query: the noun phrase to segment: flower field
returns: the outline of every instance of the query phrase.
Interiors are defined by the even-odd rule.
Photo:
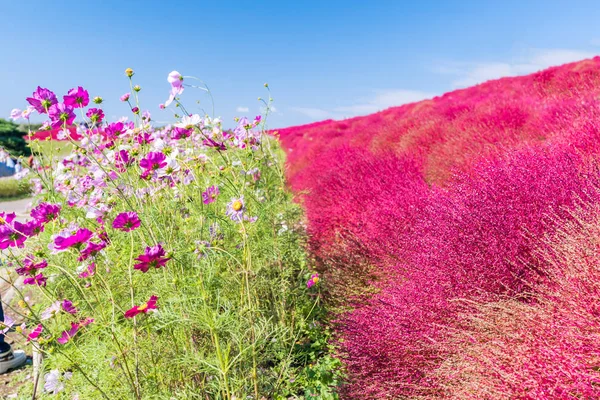
[[[496,80],[428,100],[342,121],[327,121],[279,130],[277,134],[288,155],[288,178],[307,214],[310,253],[325,284],[328,302],[334,309],[335,345],[348,373],[340,394],[347,399],[590,399],[600,397],[600,327],[598,320],[600,305],[598,243],[600,187],[600,57],[552,68],[527,76]]]
[[[42,375],[37,384],[22,386],[20,396],[77,399],[593,399],[600,395],[600,63],[599,57],[520,77],[505,78],[366,116],[339,121],[331,120],[273,131],[269,129],[270,91],[263,116],[237,119],[230,130],[222,120],[186,111],[194,89],[209,90],[174,70],[167,78],[170,89],[162,110],[174,112],[176,123],[158,128],[144,107],[133,69],[125,70],[130,90],[120,98],[130,115],[108,122],[102,110],[103,99],[78,86],[61,96],[41,86],[34,91],[25,110],[13,110],[13,118],[27,118],[36,113],[46,119],[42,130],[28,137],[34,157],[23,161],[19,177],[32,186],[35,196],[29,218],[21,221],[12,214],[0,213],[0,248],[11,269],[9,284],[21,280],[26,290],[17,290],[18,302],[6,307],[4,330],[14,329],[43,356]]]
[[[0,213],[0,245],[3,261],[11,267],[10,284],[22,280],[25,290],[16,285],[18,303],[5,306],[4,332],[15,328],[43,357],[41,379],[21,388],[20,396],[43,398],[93,399],[148,399],[333,398],[339,362],[328,355],[328,330],[322,323],[325,313],[318,274],[310,268],[305,252],[306,234],[301,210],[285,186],[283,167],[284,155],[275,140],[264,133],[267,116],[237,119],[234,129],[225,129],[220,119],[188,113],[184,105],[188,78],[174,71],[168,79],[171,89],[166,109],[185,114],[174,125],[153,128],[151,114],[141,110],[140,86],[135,85],[134,71],[128,68],[124,82],[132,90],[121,98],[131,114],[117,121],[105,121],[101,99],[76,86],[61,98],[49,89],[38,87],[27,100],[28,109],[13,111],[13,117],[28,118],[34,112],[45,118],[44,129],[56,131],[69,146],[36,135],[29,140],[35,157],[24,161],[19,177],[31,183],[35,196],[29,219],[17,220],[14,214]],[[77,121],[87,123],[73,135],[72,124]]]

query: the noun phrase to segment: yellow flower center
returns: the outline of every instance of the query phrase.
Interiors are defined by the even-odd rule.
[[[316,284],[319,282],[319,277],[316,277],[312,278],[312,279],[315,285]]]
[[[240,200],[237,200],[233,203],[232,207],[234,211],[240,211],[242,209],[243,205],[241,201]]]
[[[137,310],[138,308],[138,312],[139,311],[143,312],[144,311],[148,308],[148,305],[147,304],[143,304],[145,305],[138,306]]]
[[[2,217],[0,217],[0,225],[2,225],[6,224],[6,220]]]

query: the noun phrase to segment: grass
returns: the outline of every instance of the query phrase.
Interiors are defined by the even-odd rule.
[[[9,177],[0,178],[0,201],[7,201],[16,200],[20,199],[25,198],[31,195],[31,189],[28,183],[24,181]]]

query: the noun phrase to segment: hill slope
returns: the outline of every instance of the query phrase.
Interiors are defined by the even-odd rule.
[[[500,79],[424,101],[345,121],[327,121],[278,131],[288,155],[288,174],[292,187],[301,195],[308,217],[312,254],[329,285],[332,302],[342,307],[336,324],[341,356],[345,361],[350,376],[344,390],[347,398],[587,398],[600,396],[597,362],[599,328],[581,315],[595,315],[600,303],[595,282],[600,281],[598,260],[591,258],[582,267],[581,255],[593,253],[598,224],[600,131],[600,57],[521,77]],[[569,303],[569,310],[558,314],[552,311]],[[571,333],[562,339],[559,326]],[[527,333],[539,321],[532,337]]]

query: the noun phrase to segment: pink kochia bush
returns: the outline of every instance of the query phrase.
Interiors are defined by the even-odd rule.
[[[568,209],[582,200],[597,201],[600,176],[582,158],[563,148],[551,146],[512,153],[476,167],[472,175],[457,176],[454,185],[445,189],[433,189],[421,208],[421,214],[412,232],[397,243],[398,264],[388,269],[392,278],[382,284],[383,290],[365,305],[358,305],[355,311],[339,320],[340,333],[344,340],[341,346],[352,380],[346,389],[349,397],[379,398],[390,393],[396,396],[421,395],[435,390],[437,383],[427,376],[453,349],[441,345],[451,331],[461,326],[459,299],[490,301],[501,295],[514,295],[522,292],[545,271],[547,265],[534,254],[538,238],[555,229],[561,218],[569,218]],[[379,235],[388,235],[383,229]],[[374,236],[374,241],[384,241]]]
[[[448,344],[454,348],[454,353],[435,372],[435,378],[443,389],[443,397],[457,399],[474,399],[527,398],[535,399],[600,398],[600,255],[598,246],[600,242],[600,208],[597,204],[586,209],[576,210],[574,222],[563,225],[560,232],[543,241],[545,245],[539,255],[547,264],[546,274],[548,279],[534,288],[536,293],[531,302],[526,303],[506,299],[491,303],[478,305],[476,317],[466,316],[466,327],[451,338]]]
[[[536,312],[550,314],[549,302],[535,297],[551,285],[562,285],[547,254],[554,244],[545,240],[546,235],[554,236],[573,220],[572,209],[598,204],[600,181],[598,165],[600,122],[600,57],[523,77],[502,79],[428,100],[345,121],[328,121],[278,131],[285,148],[289,151],[289,179],[306,209],[311,251],[335,304],[343,304],[336,325],[340,355],[347,365],[348,379],[343,391],[347,399],[364,398],[465,397],[476,384],[477,390],[471,398],[562,398],[595,398],[596,369],[564,364],[560,356],[554,365],[549,354],[563,352],[581,360],[586,351],[595,355],[600,346],[590,347],[592,341],[571,336],[573,343],[531,338],[531,344],[497,356],[499,365],[486,380],[486,371],[497,349],[492,345],[526,332],[507,332],[521,322],[491,330],[489,326],[517,312],[509,309],[504,316],[494,304],[506,300],[518,310],[532,310],[522,317],[525,325],[534,323]],[[524,352],[531,351],[531,374],[519,376],[518,371],[528,361]],[[564,301],[579,301],[573,291],[566,292]],[[459,362],[463,373],[452,374],[453,362]],[[482,317],[485,325],[473,327]],[[479,374],[469,380],[469,370]],[[521,353],[523,359],[510,361]],[[507,380],[499,382],[507,370]],[[470,336],[456,334],[474,331]]]

